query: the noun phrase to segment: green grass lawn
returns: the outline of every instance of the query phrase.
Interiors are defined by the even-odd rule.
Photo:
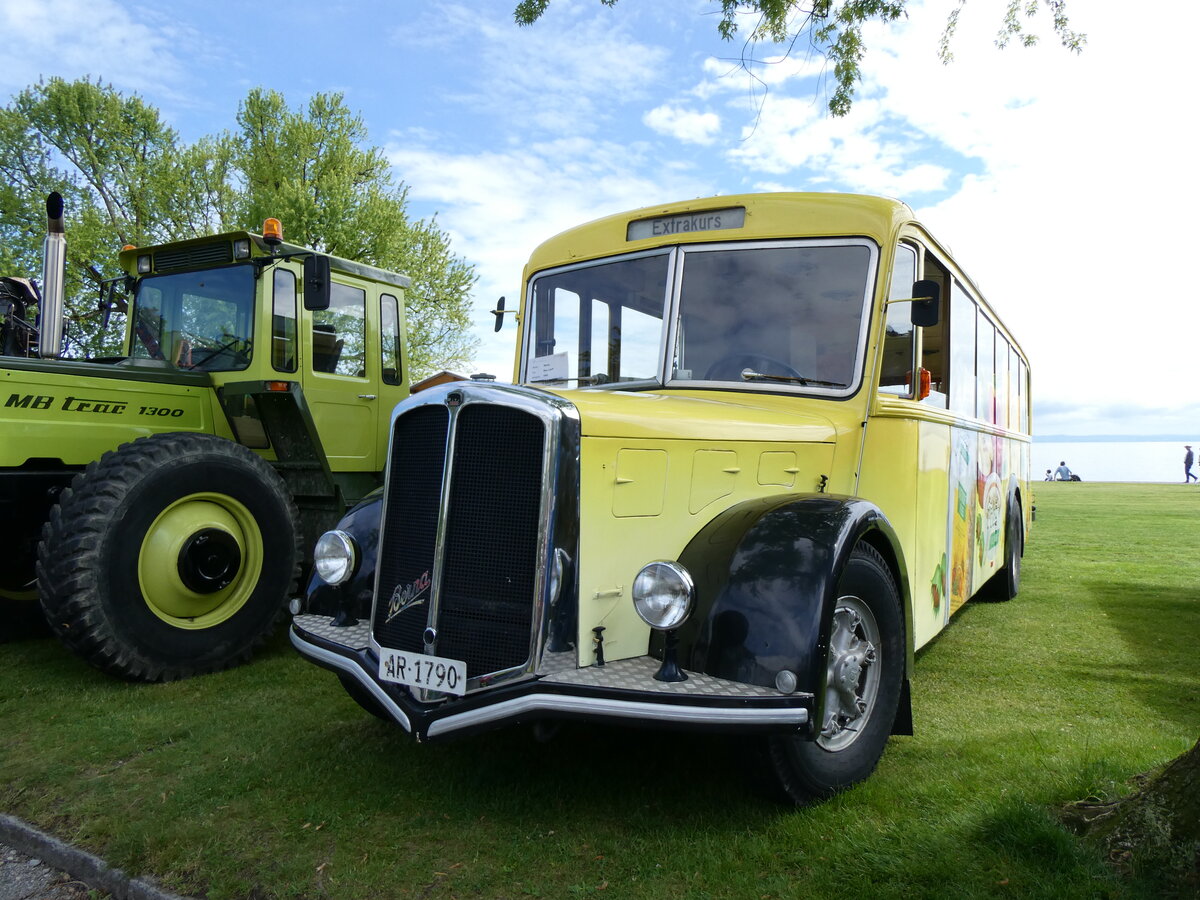
[[[1009,604],[968,604],[945,633],[919,655],[913,686],[916,736],[893,738],[878,771],[866,784],[819,807],[790,810],[767,799],[751,772],[755,756],[737,739],[577,726],[542,744],[526,729],[510,729],[449,743],[418,747],[398,729],[367,716],[343,694],[335,677],[298,659],[282,635],[256,663],[227,673],[166,685],[129,685],[95,673],[46,636],[32,635],[0,644],[0,811],[24,818],[134,874],[153,874],[176,892],[217,898],[684,897],[690,898],[901,897],[1160,897],[1165,889],[1154,870],[1118,880],[1093,848],[1057,825],[1056,809],[1070,800],[1124,792],[1128,778],[1188,750],[1200,733],[1200,488],[1177,485],[1038,484],[1038,519],[1028,545],[1021,596]]]

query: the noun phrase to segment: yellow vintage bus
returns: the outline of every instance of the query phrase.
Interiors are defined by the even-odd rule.
[[[839,194],[762,194],[687,201],[611,216],[559,234],[536,249],[525,270],[514,385],[458,381],[420,393],[395,408],[387,486],[320,542],[306,609],[293,621],[293,642],[306,657],[336,671],[359,703],[425,740],[513,722],[565,717],[744,732],[766,743],[768,763],[783,792],[795,802],[823,798],[870,775],[892,733],[912,733],[909,682],[914,656],[971,596],[1015,596],[1031,505],[1029,365],[1017,342],[956,262],[899,201]]]

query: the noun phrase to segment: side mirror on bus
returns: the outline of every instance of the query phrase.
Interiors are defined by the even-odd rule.
[[[923,327],[932,327],[938,325],[940,310],[940,287],[938,283],[931,280],[921,280],[914,283],[912,291],[912,299],[911,321],[914,326]]]
[[[305,310],[324,310],[329,308],[331,293],[330,257],[314,254],[306,257],[303,264],[303,299]]]

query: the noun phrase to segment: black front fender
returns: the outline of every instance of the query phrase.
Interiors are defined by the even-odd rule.
[[[697,606],[680,631],[680,664],[686,669],[764,687],[774,686],[780,670],[789,670],[797,676],[797,689],[823,697],[826,677],[826,659],[838,578],[854,546],[862,539],[869,539],[894,564],[898,590],[906,581],[899,541],[883,513],[872,503],[852,497],[818,494],[742,502],[719,515],[693,538],[679,559],[696,580]],[[655,635],[656,651],[661,653],[662,636]]]
[[[368,620],[371,614],[377,556],[382,516],[383,490],[378,488],[353,507],[341,518],[336,527],[350,535],[356,547],[358,555],[356,568],[350,579],[339,585],[330,585],[320,578],[314,568],[307,587],[304,611],[313,614],[335,616],[342,614],[343,621],[349,619]]]

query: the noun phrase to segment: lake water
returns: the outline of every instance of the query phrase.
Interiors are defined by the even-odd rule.
[[[1032,448],[1031,466],[1034,478],[1041,481],[1047,468],[1056,469],[1060,461],[1065,460],[1069,468],[1084,481],[1155,482],[1182,482],[1185,449],[1182,442],[1135,441],[1101,442],[1043,442],[1035,439]],[[1191,443],[1200,463],[1200,437]],[[1200,465],[1193,465],[1193,472],[1200,477]]]

